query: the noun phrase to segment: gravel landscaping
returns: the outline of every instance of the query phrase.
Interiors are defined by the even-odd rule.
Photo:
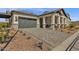
[[[43,41],[42,48],[42,49],[36,45],[40,42],[38,39],[37,39],[33,37],[23,33],[19,31],[9,44],[5,49],[5,51],[45,51],[50,50],[49,46],[45,43]]]

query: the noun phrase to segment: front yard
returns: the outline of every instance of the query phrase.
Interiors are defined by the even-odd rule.
[[[74,25],[76,24],[71,23],[69,26],[64,29],[60,29],[61,32],[65,32],[69,34],[73,34],[78,31],[79,31],[79,25]]]

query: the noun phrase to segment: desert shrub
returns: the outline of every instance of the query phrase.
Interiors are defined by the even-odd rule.
[[[24,36],[27,34],[23,33],[23,37]]]
[[[49,48],[48,47],[48,51],[51,51],[53,49]]]
[[[63,29],[59,30],[62,32],[63,32]]]
[[[31,39],[30,35],[28,38],[27,36],[27,39]]]
[[[21,30],[20,33],[23,33]]]
[[[75,24],[71,23],[69,26],[70,29],[75,27]]]
[[[75,29],[79,29],[79,26],[75,26]]]
[[[70,33],[70,31],[66,32],[69,33]]]
[[[4,22],[0,22],[0,27],[8,27],[9,25],[9,24]]]

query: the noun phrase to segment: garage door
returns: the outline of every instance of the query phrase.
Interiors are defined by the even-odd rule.
[[[23,19],[21,18],[17,21],[19,21],[19,28],[35,28],[36,26],[36,19]]]

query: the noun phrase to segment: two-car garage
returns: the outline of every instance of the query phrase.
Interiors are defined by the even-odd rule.
[[[18,22],[18,28],[35,28],[37,24],[36,19],[28,18],[19,17]]]
[[[11,16],[12,22],[12,27],[17,29],[26,28],[37,28],[37,24],[38,22],[37,19],[38,21],[38,16],[34,14],[27,12],[16,11],[12,11],[12,18]]]

